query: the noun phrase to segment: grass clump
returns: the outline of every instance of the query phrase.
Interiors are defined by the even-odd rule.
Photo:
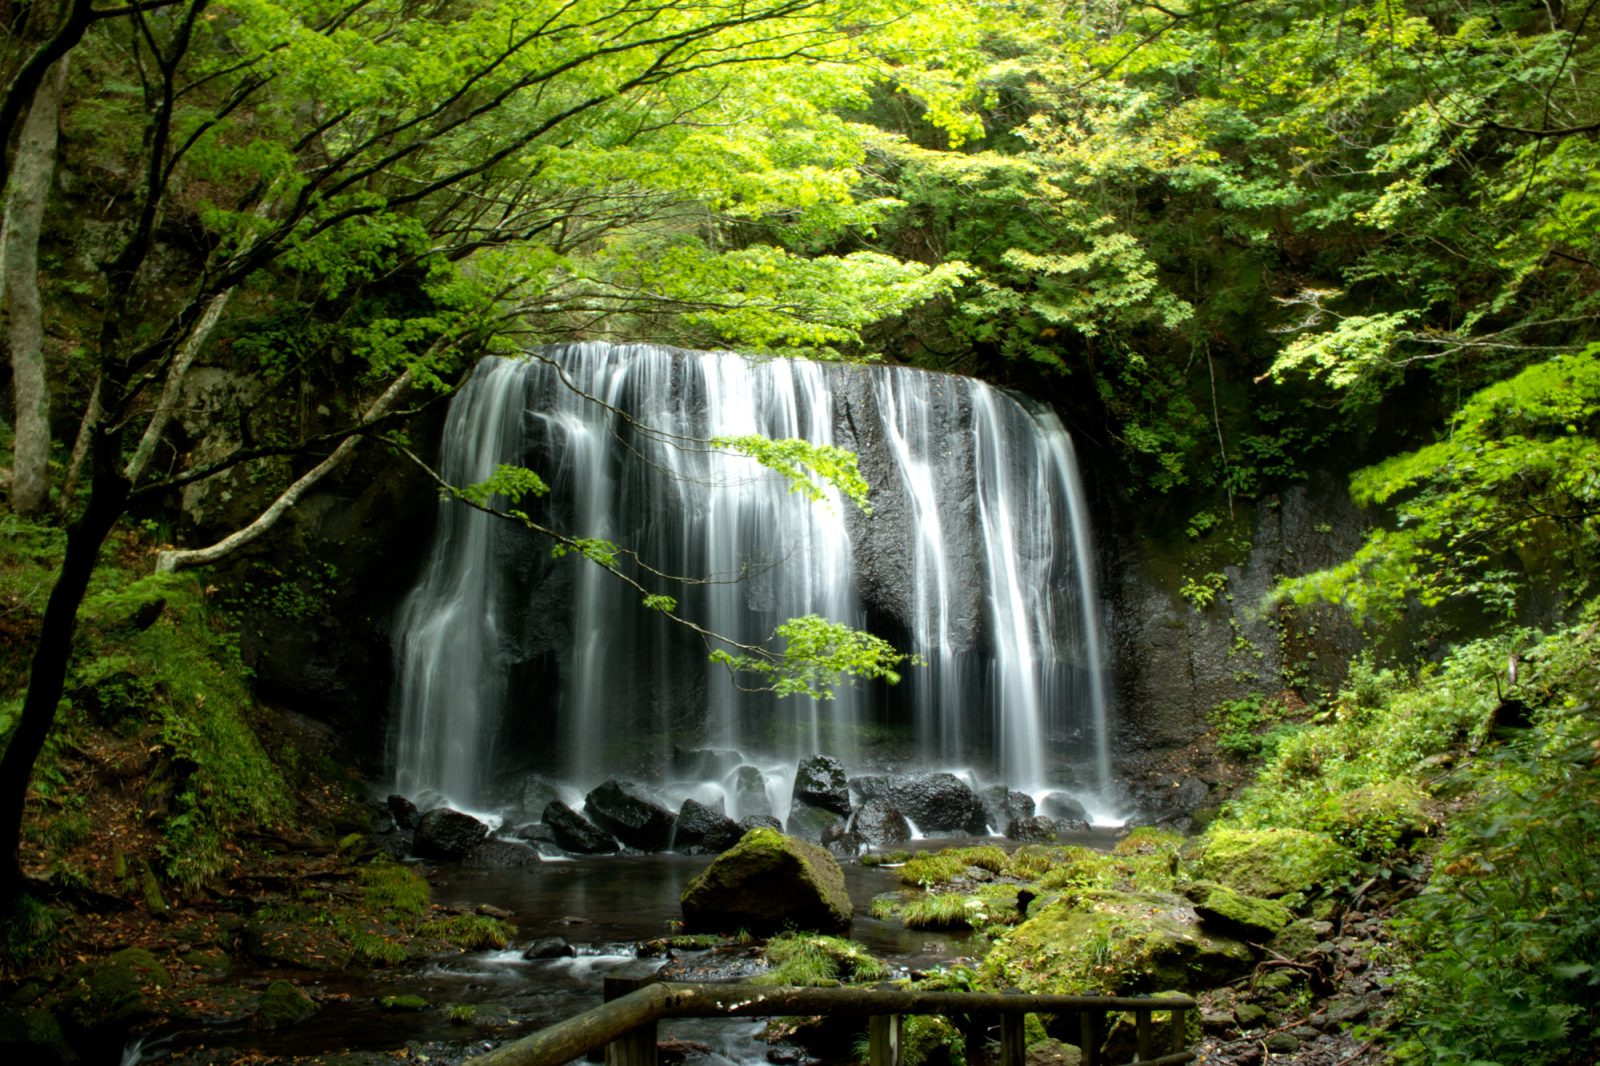
[[[911,852],[903,850],[884,853],[871,853],[860,856],[859,861],[861,865],[870,867],[898,865],[903,864],[911,858]]]
[[[432,897],[427,881],[410,869],[385,858],[370,863],[361,868],[359,880],[364,905],[370,910],[388,917],[420,917],[427,912]]]
[[[416,931],[419,936],[438,939],[467,950],[503,949],[507,947],[515,931],[513,927],[498,919],[480,915],[452,915],[448,917],[426,921],[419,924]]]
[[[882,980],[887,976],[888,970],[859,943],[833,936],[790,932],[773,937],[762,952],[772,970],[756,979],[756,983],[814,987],[835,985],[846,982],[869,982]]]
[[[964,875],[968,867],[977,867],[996,873],[1004,871],[1007,864],[1007,857],[1003,849],[994,845],[981,845],[972,847],[946,849],[935,852],[923,852],[912,855],[900,869],[899,876],[902,882],[911,885],[946,884]]]

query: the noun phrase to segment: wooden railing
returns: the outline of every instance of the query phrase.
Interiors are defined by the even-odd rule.
[[[1078,1016],[1083,1066],[1107,1066],[1100,1052],[1103,1020],[1108,1012],[1133,1012],[1136,1062],[1144,1066],[1175,1066],[1195,1059],[1186,1046],[1186,1014],[1197,1006],[1189,997],[1164,998],[932,992],[884,988],[828,988],[660,982],[651,975],[625,972],[605,978],[605,1004],[468,1061],[464,1066],[559,1066],[604,1047],[606,1066],[656,1066],[657,1022],[665,1018],[805,1016],[867,1017],[870,1066],[900,1066],[900,1018],[909,1015],[991,1015],[1000,1018],[1000,1066],[1022,1066],[1025,1062],[1024,1016],[1030,1013]],[[1170,1025],[1156,1026],[1152,1012],[1171,1012]]]

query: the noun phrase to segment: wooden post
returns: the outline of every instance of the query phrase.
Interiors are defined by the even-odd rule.
[[[1186,1010],[1179,1008],[1174,1008],[1171,1012],[1171,1031],[1169,1052],[1173,1054],[1181,1053],[1187,1050],[1187,1019]]]
[[[1100,1066],[1099,1029],[1099,1013],[1091,1008],[1080,1011],[1080,1045],[1082,1066]]]
[[[1137,1010],[1135,1014],[1136,1036],[1136,1053],[1138,1061],[1146,1061],[1153,1057],[1152,1022],[1151,1012],[1147,1010]]]
[[[1001,1066],[1024,1066],[1026,1059],[1025,1015],[1016,1013],[1005,1013],[1000,1016],[1000,1056]]]
[[[869,1066],[899,1066],[901,1050],[901,1017],[897,1015],[874,1015],[869,1017]]]
[[[657,1066],[657,1023],[653,1020],[639,1026],[606,1045],[604,1059],[606,1066]],[[632,964],[605,976],[603,983],[603,998],[607,1003],[660,980],[655,967],[649,964]]]

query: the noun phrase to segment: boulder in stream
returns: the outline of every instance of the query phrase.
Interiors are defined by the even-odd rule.
[[[593,824],[560,801],[551,801],[542,812],[541,820],[550,830],[555,843],[565,851],[577,854],[600,854],[618,851],[617,841],[608,833]]]
[[[692,798],[686,798],[678,814],[673,845],[675,850],[701,849],[712,852],[721,852],[735,844],[742,834],[738,824],[726,816],[719,804],[714,808]]]
[[[470,815],[447,808],[437,808],[424,813],[418,822],[413,845],[415,853],[425,857],[449,860],[461,859],[488,836],[488,826]]]
[[[939,772],[890,776],[884,795],[891,804],[924,833],[955,832],[983,835],[987,830],[987,815],[980,799],[967,785],[953,774]]]
[[[636,783],[611,779],[589,792],[585,800],[584,812],[596,825],[612,834],[626,845],[645,851],[653,852],[667,849],[671,843],[676,819],[672,812],[661,806],[647,790]]]
[[[802,802],[796,801],[792,806],[785,828],[790,836],[821,843],[835,826],[842,828],[845,819],[834,811]]]
[[[802,803],[841,815],[848,815],[850,811],[849,788],[842,763],[832,756],[816,755],[800,760],[797,766],[792,798],[794,805]]]
[[[409,831],[417,828],[420,815],[417,805],[405,796],[397,794],[392,794],[387,797],[386,807],[398,828]]]
[[[681,899],[687,931],[732,933],[743,929],[757,935],[768,935],[789,927],[826,932],[843,932],[850,926],[853,910],[838,863],[825,849],[765,827],[748,831],[738,844],[713,861],[685,890]]]
[[[911,837],[910,827],[903,814],[886,799],[879,797],[867,800],[852,816],[849,827],[862,843],[873,848],[892,847],[909,841]]]
[[[1058,840],[1060,830],[1055,820],[1040,814],[1026,817],[1015,818],[1006,824],[1004,834],[1008,839],[1030,843],[1048,843]]]
[[[989,826],[997,830],[1003,830],[1012,820],[1032,818],[1036,813],[1035,803],[1031,796],[1003,785],[993,785],[979,791],[978,795],[984,807]]]
[[[772,814],[771,802],[767,794],[765,776],[758,767],[746,764],[738,767],[729,774],[724,785],[733,798],[735,809],[744,817]]]
[[[1050,792],[1043,797],[1039,805],[1039,813],[1055,820],[1062,821],[1088,823],[1088,814],[1083,805],[1070,795],[1062,792]]]

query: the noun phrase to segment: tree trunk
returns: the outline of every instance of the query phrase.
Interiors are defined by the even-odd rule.
[[[48,384],[43,347],[43,323],[39,289],[38,250],[42,221],[55,170],[59,110],[66,79],[67,59],[59,60],[38,87],[24,125],[6,198],[0,251],[9,316],[8,342],[13,373],[15,440],[10,496],[12,509],[18,514],[35,515],[45,510],[49,496],[50,412]]]
[[[83,514],[69,526],[65,556],[44,612],[21,716],[0,763],[0,913],[4,913],[24,891],[25,881],[20,862],[21,829],[28,787],[63,693],[72,649],[78,612],[106,537],[125,511],[130,486],[117,469],[118,438],[113,434],[101,434],[94,445],[96,474],[89,502]]]

